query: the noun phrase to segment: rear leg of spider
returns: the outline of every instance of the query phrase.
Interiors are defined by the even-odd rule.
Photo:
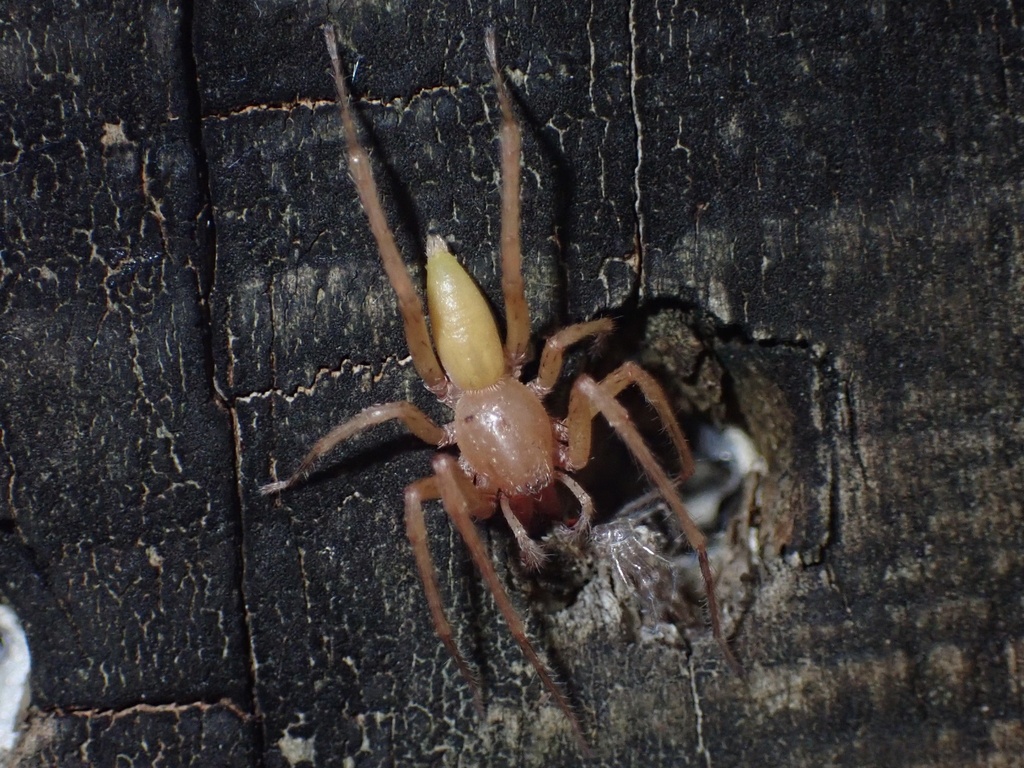
[[[505,344],[506,356],[515,376],[519,375],[520,370],[528,354],[530,338],[530,320],[522,272],[521,245],[521,170],[520,166],[522,150],[521,130],[512,110],[511,99],[498,63],[494,29],[488,28],[485,32],[485,49],[497,92],[502,119],[499,134],[501,158],[501,222],[500,247],[502,267],[502,287],[506,318],[506,335]]]
[[[337,97],[337,101],[346,140],[348,168],[377,246],[380,258],[397,298],[409,350],[415,369],[429,390],[443,400],[449,392],[449,383],[432,344],[421,299],[414,286],[385,215],[368,156],[359,139],[339,58],[334,26],[326,23],[323,30],[331,62]]]

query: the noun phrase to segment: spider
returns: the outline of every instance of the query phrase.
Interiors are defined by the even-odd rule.
[[[613,320],[602,318],[565,327],[546,339],[535,379],[520,381],[530,342],[530,323],[521,266],[520,223],[521,134],[497,59],[494,31],[485,31],[485,47],[500,106],[501,219],[500,250],[506,329],[504,344],[485,297],[439,236],[427,238],[426,289],[433,343],[421,301],[386,220],[367,153],[360,143],[339,58],[334,27],[328,23],[324,29],[347,147],[347,164],[388,277],[396,294],[413,365],[429,391],[455,412],[452,422],[440,427],[410,401],[371,405],[318,440],[289,478],[262,486],[262,494],[276,494],[300,483],[323,455],[368,428],[397,419],[416,437],[441,449],[432,457],[432,474],[407,485],[404,495],[406,529],[436,632],[469,685],[477,712],[484,713],[479,680],[457,645],[443,607],[435,567],[428,548],[423,502],[440,499],[491,593],[514,638],[585,749],[586,745],[579,719],[546,663],[541,659],[496,572],[474,522],[488,519],[500,510],[514,536],[526,567],[539,568],[545,556],[544,545],[530,536],[537,522],[559,518],[554,487],[560,483],[578,500],[579,510],[570,534],[585,537],[594,513],[594,502],[572,475],[590,461],[592,420],[603,415],[674,512],[699,561],[706,592],[712,630],[731,666],[739,668],[723,636],[704,536],[691,519],[674,485],[616,398],[625,388],[636,385],[658,414],[677,451],[683,479],[693,471],[693,459],[666,394],[652,376],[634,363],[627,362],[600,381],[583,374],[572,385],[566,418],[550,416],[543,403],[560,376],[565,349],[613,331]]]

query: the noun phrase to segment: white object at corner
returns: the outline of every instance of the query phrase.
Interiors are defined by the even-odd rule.
[[[8,606],[0,604],[0,766],[5,765],[9,754],[13,749],[19,735],[18,731],[29,702],[29,687],[30,655],[27,639],[16,613]]]

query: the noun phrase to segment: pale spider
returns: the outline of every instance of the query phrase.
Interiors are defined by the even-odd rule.
[[[592,419],[603,414],[673,510],[698,557],[707,595],[711,628],[731,666],[739,668],[723,636],[704,536],[690,518],[675,486],[615,396],[635,384],[657,412],[678,453],[683,479],[693,471],[693,459],[665,392],[649,373],[629,361],[599,382],[584,374],[573,383],[566,419],[550,416],[542,403],[559,378],[565,350],[573,344],[613,331],[612,319],[602,318],[566,327],[546,339],[536,378],[525,384],[518,379],[528,355],[530,324],[521,268],[520,231],[520,180],[521,134],[497,60],[493,30],[486,30],[485,45],[501,111],[501,243],[502,283],[507,325],[504,346],[485,297],[439,236],[427,240],[427,300],[433,334],[433,345],[422,304],[387,223],[366,151],[360,144],[339,59],[333,25],[324,26],[348,152],[348,166],[387,274],[397,297],[413,365],[429,390],[454,411],[454,420],[442,428],[409,401],[370,406],[319,439],[289,478],[262,486],[262,494],[277,493],[300,483],[323,455],[367,428],[398,418],[416,437],[439,448],[458,447],[460,455],[442,449],[432,459],[433,475],[413,482],[405,490],[405,515],[407,530],[435,629],[471,688],[478,713],[484,711],[478,679],[457,646],[442,605],[436,572],[428,548],[423,502],[439,498],[466,545],[516,641],[585,747],[582,729],[570,703],[530,641],[523,624],[497,574],[474,521],[488,519],[500,508],[528,567],[538,568],[545,556],[543,545],[528,534],[536,516],[559,518],[552,508],[554,484],[562,483],[578,500],[580,513],[571,531],[582,536],[588,531],[594,508],[591,498],[569,473],[584,467],[590,459]]]

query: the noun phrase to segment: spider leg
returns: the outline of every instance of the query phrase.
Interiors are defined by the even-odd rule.
[[[732,652],[722,631],[720,615],[714,589],[714,580],[709,561],[705,536],[690,517],[674,484],[643,439],[626,410],[615,398],[615,393],[626,386],[613,378],[613,386],[606,388],[587,375],[582,375],[574,384],[571,392],[567,420],[569,443],[566,456],[568,469],[578,469],[588,463],[591,442],[592,420],[597,413],[603,415],[637,460],[651,481],[674,512],[689,543],[697,555],[708,601],[708,611],[713,634],[729,664],[737,674],[742,674],[742,669]]]
[[[537,377],[529,386],[541,396],[548,394],[554,386],[561,372],[565,350],[569,347],[588,337],[610,333],[614,328],[614,323],[609,317],[568,326],[551,335],[547,340],[544,347]]]
[[[601,388],[614,397],[629,386],[635,384],[641,391],[646,400],[657,412],[662,424],[668,432],[678,455],[680,464],[679,482],[683,482],[693,474],[694,463],[691,451],[671,407],[669,399],[661,385],[645,370],[634,362],[630,361],[625,363],[606,376],[600,383]]]
[[[479,679],[460,651],[454,639],[451,627],[444,612],[436,571],[429,549],[422,505],[424,501],[441,497],[437,477],[428,477],[410,484],[405,491],[405,514],[407,531],[436,632],[449,652],[472,691],[474,705],[479,717],[483,720],[485,713]]]
[[[427,443],[439,446],[448,442],[446,430],[429,419],[419,408],[407,401],[398,401],[386,404],[370,406],[349,420],[337,426],[318,440],[306,455],[295,472],[285,480],[266,484],[260,488],[261,494],[266,495],[283,491],[296,485],[305,478],[318,460],[340,443],[353,437],[368,428],[393,419],[401,419],[412,434]]]
[[[494,29],[487,29],[485,33],[485,48],[492,71],[502,116],[500,132],[502,194],[501,226],[502,285],[506,316],[506,332],[505,349],[516,376],[526,358],[530,335],[530,320],[522,274],[520,229],[521,219],[520,201],[521,175],[521,131],[512,111],[511,100],[498,64]]]
[[[481,503],[473,497],[479,494],[467,477],[459,468],[455,457],[440,452],[433,458],[433,467],[437,483],[446,511],[460,534],[507,624],[513,637],[539,676],[544,686],[571,724],[576,738],[584,752],[590,754],[579,722],[568,700],[544,662],[540,657],[528,637],[525,626],[513,605],[495,570],[486,547],[473,521],[473,508]]]
[[[422,302],[412,283],[408,270],[399,252],[384,212],[374,178],[368,155],[360,143],[351,110],[349,96],[340,64],[334,27],[326,23],[323,29],[332,66],[339,108],[346,138],[348,167],[375,240],[385,270],[397,297],[409,349],[415,369],[429,390],[442,399],[448,388],[447,379],[433,348],[426,322]]]

